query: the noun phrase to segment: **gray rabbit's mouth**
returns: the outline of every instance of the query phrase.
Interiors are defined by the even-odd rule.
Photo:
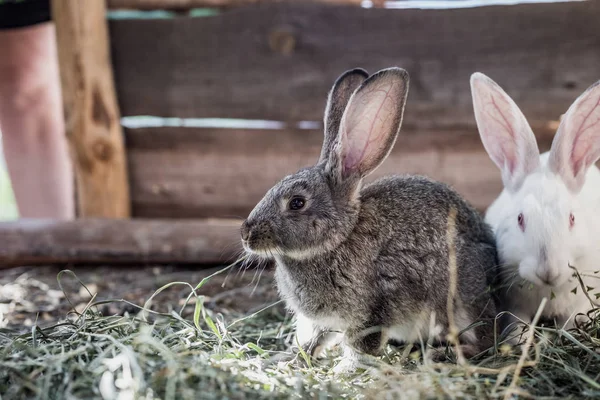
[[[242,240],[242,244],[245,251],[250,254],[258,255],[259,257],[270,258],[274,258],[276,254],[277,255],[281,255],[281,251],[277,248],[261,248],[251,247],[247,241]]]
[[[251,241],[242,239],[242,243],[244,250],[248,253],[271,259],[277,256],[284,256],[296,260],[307,260],[315,257],[324,252],[327,249],[319,248],[300,250],[285,250],[278,246],[273,247],[267,246],[258,246],[249,242]]]
[[[259,243],[255,240],[250,240],[242,238],[242,244],[243,248],[247,253],[257,255],[261,257],[270,258],[274,258],[274,255],[281,254],[281,250],[277,247],[273,247],[264,245],[264,243]]]

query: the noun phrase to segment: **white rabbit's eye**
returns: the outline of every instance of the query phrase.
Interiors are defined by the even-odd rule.
[[[570,229],[571,228],[574,226],[575,222],[575,218],[573,214],[574,213],[570,213],[569,221],[570,225]]]
[[[289,201],[288,206],[290,210],[298,210],[302,209],[305,205],[305,200],[301,197],[294,197]]]
[[[524,231],[524,217],[522,213],[521,212],[518,216],[518,224],[521,230]]]

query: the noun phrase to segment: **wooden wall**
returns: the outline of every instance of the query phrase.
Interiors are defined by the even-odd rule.
[[[188,118],[240,118],[284,121],[289,128],[278,130],[155,127],[125,131],[134,217],[244,217],[270,186],[286,174],[313,163],[318,156],[322,131],[296,129],[297,121],[321,121],[327,92],[337,76],[347,69],[359,66],[371,71],[394,65],[406,68],[412,77],[402,134],[392,154],[375,176],[392,173],[423,173],[452,184],[480,209],[484,209],[501,189],[500,174],[485,154],[475,127],[468,78],[473,71],[481,71],[500,83],[521,107],[534,128],[542,149],[548,148],[560,116],[585,88],[600,78],[600,3],[591,1],[441,10],[393,10],[292,3],[257,5],[233,9],[212,17],[147,20],[115,20],[110,23],[113,66],[121,112],[124,116],[148,115]]]
[[[112,64],[119,107],[113,115],[191,118],[230,118],[281,121],[281,129],[255,129],[159,127],[124,130],[127,166],[129,186],[133,219],[81,219],[73,221],[20,221],[0,224],[0,267],[29,264],[112,263],[224,263],[239,255],[239,222],[276,180],[316,161],[321,143],[320,125],[327,92],[337,76],[349,68],[362,67],[371,72],[394,65],[406,68],[412,77],[402,134],[388,160],[371,178],[393,173],[422,173],[451,184],[482,211],[501,190],[500,175],[484,151],[475,127],[469,85],[471,72],[481,71],[500,83],[517,102],[531,122],[542,150],[548,149],[559,118],[579,94],[600,77],[600,2],[593,1],[441,10],[390,10],[331,5],[360,0],[317,0],[324,4],[306,4],[298,0],[169,0],[169,5],[178,10],[200,5],[242,5],[210,17],[109,21],[110,51],[87,52],[86,65],[78,62],[83,44],[95,34],[105,35],[103,9],[73,8],[67,0],[55,0],[53,4],[71,24],[58,30],[64,88],[80,90],[71,80],[110,82],[106,65]],[[77,91],[67,97],[68,114],[77,111],[79,116],[89,116],[94,103]],[[166,0],[107,0],[109,7],[155,8],[167,4]],[[101,129],[74,133],[82,148],[93,148],[94,140],[114,135]],[[82,12],[96,17],[93,24],[82,23]],[[81,41],[72,46],[69,29],[79,34]],[[310,121],[311,129],[299,129],[300,121]],[[180,222],[161,218],[204,218]],[[110,180],[95,179],[102,189]],[[88,95],[93,85],[82,85]]]

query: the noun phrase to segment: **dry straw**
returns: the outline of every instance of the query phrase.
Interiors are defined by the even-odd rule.
[[[284,354],[293,342],[292,321],[278,306],[269,306],[249,315],[230,315],[204,306],[203,287],[210,277],[195,285],[184,282],[171,283],[189,287],[188,305],[168,313],[159,313],[152,306],[166,286],[156,291],[136,315],[106,316],[98,312],[99,305],[122,300],[98,300],[94,294],[85,310],[58,324],[45,327],[35,327],[27,334],[0,330],[0,395],[2,400],[30,398],[49,399],[76,398],[131,399],[159,399],[346,398],[401,399],[441,398],[482,399],[491,398],[564,397],[579,398],[600,397],[600,319],[596,310],[580,328],[568,331],[546,327],[526,328],[526,343],[521,347],[509,348],[499,343],[493,356],[464,360],[457,345],[457,330],[452,320],[450,332],[458,362],[428,363],[410,346],[389,349],[385,357],[368,359],[369,368],[346,376],[333,376],[330,368],[339,361],[340,355],[334,352],[324,360],[311,363],[311,368],[298,355],[288,362],[272,362]],[[454,251],[450,249],[450,282],[448,316],[452,315],[453,299],[456,294],[456,264]],[[454,249],[455,229],[451,213],[448,228],[448,241]],[[67,279],[64,272],[58,279]]]

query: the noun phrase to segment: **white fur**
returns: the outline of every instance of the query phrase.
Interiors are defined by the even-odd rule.
[[[314,336],[315,332],[315,327],[311,320],[302,314],[297,314],[295,323],[296,331],[296,338],[299,345],[302,346],[309,342]]]
[[[348,345],[344,344],[343,347],[343,357],[340,361],[331,371],[336,375],[346,374],[352,372],[360,365],[361,355],[355,351]]]
[[[509,310],[522,319],[529,322],[537,310],[543,297],[548,299],[543,315],[558,317],[563,324],[576,313],[585,313],[592,307],[569,264],[578,269],[586,285],[596,289],[590,291],[590,298],[595,299],[594,293],[600,293],[600,274],[594,274],[600,267],[600,171],[594,165],[587,171],[586,182],[579,194],[573,196],[559,178],[547,170],[548,152],[540,156],[541,170],[527,177],[519,191],[512,193],[506,188],[487,210],[485,220],[492,226],[496,238],[501,266],[505,277],[514,276],[518,270],[519,277],[506,290]],[[554,287],[546,286],[537,276],[538,269],[552,269],[551,274],[557,274],[557,282]],[[548,253],[548,264],[540,263],[539,254],[541,246],[546,246]],[[517,215],[522,212],[525,217],[525,233],[517,225]],[[569,215],[572,211],[576,219],[573,229],[569,230]],[[577,287],[577,294],[570,292]]]
[[[475,322],[469,314],[467,310],[463,308],[459,308],[455,314],[455,323],[457,328],[459,332],[463,331]],[[474,329],[470,329],[463,332],[461,336],[460,336],[462,341],[466,338],[469,343],[477,343],[477,338]]]
[[[436,323],[435,316],[430,310],[425,309],[420,313],[416,314],[410,318],[407,318],[404,323],[391,326],[387,331],[389,338],[408,343],[418,343],[421,341],[427,342],[429,340],[441,340],[445,339],[440,336],[443,331],[442,325]],[[467,328],[474,322],[465,308],[459,308],[455,313],[454,321],[459,332]],[[470,329],[462,334],[462,339],[466,338],[468,342],[475,343],[477,340],[474,330]]]
[[[302,347],[310,342],[319,332],[318,325],[301,313],[297,313],[295,322],[296,332],[296,340],[298,345]],[[316,348],[313,355],[318,358],[324,354],[324,351],[334,346],[342,341],[343,335],[338,332],[327,332],[320,342],[319,348]]]
[[[307,260],[313,258],[326,251],[321,247],[314,247],[316,248],[311,248],[303,250],[287,250],[285,254],[286,256],[295,260]]]
[[[487,210],[485,219],[493,228],[496,238],[502,273],[509,286],[502,289],[507,291],[505,308],[527,322],[531,320],[545,296],[548,300],[542,316],[554,317],[571,327],[575,313],[585,313],[597,304],[594,294],[600,292],[600,263],[600,170],[593,164],[598,160],[600,137],[600,86],[593,85],[577,99],[564,117],[550,151],[539,156],[534,137],[518,107],[498,85],[482,74],[476,72],[471,79],[474,107],[480,134],[484,143],[497,142],[498,146],[486,146],[486,150],[502,172],[505,189]],[[591,287],[589,294],[594,303],[586,295],[570,266],[575,267],[582,276],[585,286]],[[525,225],[524,231],[518,226],[519,213],[523,214]],[[570,228],[569,219],[572,212],[576,223]],[[576,294],[570,292],[576,288]]]
[[[401,324],[397,324],[390,327],[387,331],[389,338],[399,341],[409,343],[419,343],[420,341],[427,342],[429,338],[438,340],[443,328],[433,320],[433,326],[431,319],[432,314],[430,310],[424,309],[423,311],[408,318]]]

